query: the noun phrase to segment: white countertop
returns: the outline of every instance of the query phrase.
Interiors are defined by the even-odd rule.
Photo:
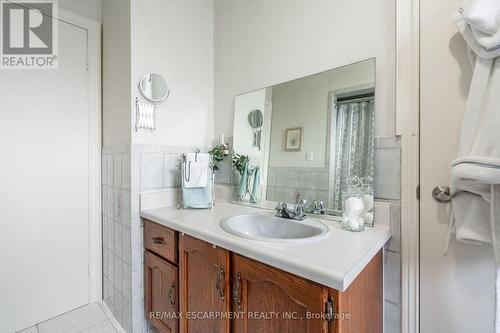
[[[211,210],[187,210],[171,207],[142,210],[141,216],[147,219],[218,246],[321,284],[344,292],[352,282],[391,237],[390,228],[384,224],[378,224],[373,228],[367,228],[361,233],[350,232],[343,230],[340,224],[334,221],[320,220],[331,228],[326,236],[306,242],[294,243],[279,243],[258,241],[241,238],[228,233],[221,228],[219,224],[222,219],[238,215],[265,212],[273,213],[266,210],[242,206],[218,201]]]

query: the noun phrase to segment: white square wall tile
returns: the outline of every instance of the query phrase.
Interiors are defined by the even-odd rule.
[[[127,332],[131,332],[132,322],[132,308],[130,304],[124,298],[123,301],[123,305],[122,314],[123,318],[122,322],[122,326],[126,333]]]
[[[101,156],[101,185],[106,185],[107,183],[107,157],[105,153],[102,153]]]
[[[107,284],[107,294],[105,296],[105,301],[109,299],[112,296],[114,301],[114,295],[115,291],[114,290],[114,286],[112,282],[108,279],[106,280]]]
[[[113,313],[115,317],[120,324],[121,325],[122,324],[123,312],[122,314],[123,308],[123,299],[121,295],[122,294],[118,292],[115,294],[114,303],[114,309]]]
[[[113,169],[114,170],[113,177],[113,186],[116,188],[121,188],[122,176],[122,165],[121,154],[115,154],[114,156]]]
[[[106,247],[110,250],[113,251],[114,247],[114,223],[112,220],[112,219],[106,217],[106,225],[108,230],[107,230],[106,234],[107,238],[105,242]]]
[[[122,269],[121,267],[122,275],[122,294],[124,294],[123,290],[131,290],[132,286],[132,271],[131,266],[128,265],[122,262]],[[131,303],[131,298],[126,300],[129,301],[127,302]]]
[[[163,157],[161,153],[141,153],[141,178],[141,189],[146,189],[163,188]]]
[[[110,292],[109,291],[109,282],[107,277],[105,275],[103,278],[103,299],[106,300],[109,296]]]
[[[110,281],[110,291],[108,299],[105,300],[105,302],[112,314],[114,311],[114,307],[115,301],[114,299],[116,292],[113,284]]]
[[[107,235],[109,227],[108,226],[108,222],[107,218],[103,215],[101,215],[102,227],[101,225],[102,235],[102,242],[105,247],[107,244]]]
[[[122,258],[122,230],[123,226],[121,226],[121,224],[115,222],[114,225],[114,233],[113,250],[114,254],[120,258]]]
[[[125,264],[130,265],[131,265],[131,241],[132,243],[131,236],[131,231],[129,228],[123,227],[122,230],[122,259]]]
[[[115,259],[114,261],[114,256],[111,250],[106,250],[108,258],[107,260],[108,266],[108,279],[112,284],[114,281],[114,265]],[[115,292],[111,289],[110,287],[110,292]],[[111,297],[111,294],[110,295]]]
[[[113,188],[113,204],[114,202],[113,209],[113,218],[115,222],[120,222],[121,224],[122,214],[122,196],[121,189],[117,188]]]
[[[141,317],[141,319],[134,321],[132,325],[133,325],[133,332],[143,332],[143,320]]]
[[[375,197],[377,198],[393,200],[400,200],[401,157],[401,151],[398,149],[375,149]]]
[[[163,157],[163,187],[173,187],[180,186],[180,171],[178,167],[178,163],[179,155],[177,154],[164,154]]]
[[[144,254],[143,235],[143,227],[135,228],[131,229],[131,250],[132,268],[134,271],[142,267]]]
[[[132,315],[133,321],[141,320],[144,316],[144,290],[143,292],[144,284],[144,269],[140,269],[132,272],[132,298],[133,302],[132,306],[133,316]]]
[[[106,177],[105,177],[107,182],[106,185],[111,186],[113,186],[114,176],[113,177],[114,169],[114,156],[111,154],[107,154],[106,157]]]
[[[401,207],[397,204],[391,204],[390,217],[390,224],[391,232],[392,236],[389,242],[386,244],[385,249],[395,252],[400,252],[401,247],[400,243],[401,235]]]
[[[401,308],[396,305],[386,301],[384,304],[384,333],[401,333]]]
[[[105,214],[110,218],[113,218],[114,206],[114,191],[112,187],[107,186],[105,190],[106,202],[105,206],[106,208]]]
[[[384,299],[391,302],[399,305],[401,302],[401,259],[400,254],[388,251],[384,251]]]
[[[122,158],[121,163],[122,161],[121,176],[122,176],[121,185],[122,189],[126,189],[130,190],[131,186],[131,167],[130,154],[128,153],[124,153],[123,155],[122,153]]]
[[[115,290],[117,293],[121,293],[123,288],[123,274],[122,269],[123,271],[123,266],[122,262],[119,258],[115,256],[114,267],[114,273],[115,271],[114,278],[114,282]]]
[[[269,168],[269,170],[267,178],[267,185],[272,187],[276,186],[276,170],[273,168]]]
[[[122,225],[126,226],[126,227],[130,228],[131,210],[131,196],[130,191],[126,190],[122,190],[121,193],[121,221]]]
[[[107,249],[108,248],[104,247],[103,248],[102,254],[103,252],[102,259],[102,264],[104,278],[108,276],[109,269],[108,264],[108,260]]]

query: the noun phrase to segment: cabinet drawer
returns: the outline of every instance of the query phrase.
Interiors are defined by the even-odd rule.
[[[167,227],[159,225],[150,221],[145,220],[144,225],[144,242],[146,249],[147,249],[172,262],[177,264],[177,233],[173,230]]]

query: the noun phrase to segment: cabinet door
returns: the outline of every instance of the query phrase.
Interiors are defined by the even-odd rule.
[[[328,289],[304,279],[241,256],[233,254],[232,268],[233,284],[233,310],[239,313],[235,317],[233,331],[237,333],[274,333],[278,332],[297,333],[327,333],[330,325],[324,316],[326,304],[328,297]]]
[[[183,234],[179,237],[180,279],[180,285],[181,333],[230,333],[230,319],[227,315],[229,310],[229,252],[224,249],[215,247],[205,242]]]
[[[154,326],[158,329],[160,333],[174,333],[178,332],[178,271],[176,267],[147,250],[145,253],[145,291],[146,317],[150,318]]]

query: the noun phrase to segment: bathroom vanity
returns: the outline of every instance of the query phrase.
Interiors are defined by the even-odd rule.
[[[316,238],[274,240],[268,241],[249,239],[226,232],[221,225],[228,217],[273,214],[263,210],[226,203],[218,203],[212,210],[179,210],[175,207],[146,210],[141,213],[144,221],[145,267],[145,314],[160,332],[306,332],[345,333],[382,332],[383,296],[382,248],[390,237],[389,227],[382,225],[368,229],[361,233],[343,231],[337,222],[322,220],[328,231]],[[298,222],[283,220],[292,224]]]

